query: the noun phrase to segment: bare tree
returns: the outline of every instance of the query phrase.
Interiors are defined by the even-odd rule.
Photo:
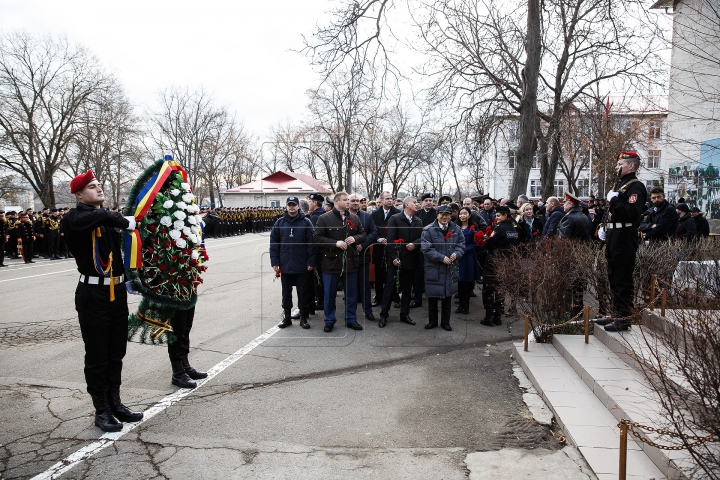
[[[54,177],[63,164],[67,149],[78,133],[79,113],[93,95],[109,86],[109,77],[104,73],[97,60],[83,47],[71,45],[66,38],[43,37],[36,38],[24,33],[6,34],[0,38],[0,165],[17,173],[31,185],[45,206],[55,205]]]

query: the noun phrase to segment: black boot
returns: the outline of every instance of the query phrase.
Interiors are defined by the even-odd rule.
[[[310,324],[308,322],[308,318],[309,314],[307,310],[303,310],[302,313],[300,322],[300,326],[304,329],[308,329],[310,328]]]
[[[191,378],[187,375],[181,362],[179,361],[171,361],[172,369],[173,372],[172,375],[171,383],[181,388],[196,388],[197,384],[191,380]]]
[[[100,395],[91,395],[92,400],[95,408],[95,425],[105,432],[116,432],[122,430],[123,426],[113,415],[108,404],[105,393]]]
[[[115,417],[122,422],[139,422],[143,417],[143,412],[133,412],[121,403],[119,387],[112,387],[109,392],[108,397],[110,409]]]
[[[483,325],[489,326],[493,326],[493,314],[494,310],[492,309],[486,309],[486,314],[484,318],[480,323]]]
[[[461,313],[464,314],[469,314],[469,302],[465,302],[465,303],[462,309]]]
[[[285,310],[283,316],[283,320],[277,326],[282,329],[292,325],[291,315],[290,314],[290,310]]]
[[[505,308],[494,309],[494,314],[493,321],[494,325],[502,325],[502,316],[504,309]]]
[[[205,378],[208,376],[207,373],[198,371],[192,367],[189,363],[188,357],[186,355],[181,361],[184,371],[191,379],[196,380]]]

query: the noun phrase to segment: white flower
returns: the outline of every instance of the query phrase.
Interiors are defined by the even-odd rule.
[[[181,249],[184,249],[187,245],[186,241],[183,239],[179,238],[175,240],[176,246]]]
[[[183,201],[189,204],[190,203],[195,199],[195,196],[191,193],[186,193],[182,195],[182,197]]]
[[[189,227],[186,226],[182,228],[182,232],[187,236],[191,234],[192,233]]]
[[[171,217],[167,216],[163,216],[160,220],[160,223],[165,226],[169,226],[168,227],[172,225],[172,222]]]
[[[191,254],[191,258],[193,259],[197,259],[199,258],[199,254],[197,250],[193,250]]]
[[[187,219],[188,223],[193,226],[197,224],[197,222],[194,216],[189,216]]]
[[[185,225],[185,223],[181,220],[175,220],[177,221],[173,222],[173,227],[177,230],[181,230]]]
[[[193,213],[197,213],[200,209],[198,205],[196,204],[190,204],[187,209],[188,212]]]
[[[179,189],[172,189],[170,192],[171,195],[173,196],[177,196],[181,193]]]
[[[183,212],[178,210],[174,212],[174,216],[179,220],[183,220],[188,216]]]
[[[163,203],[163,207],[166,209],[168,209],[172,207],[174,203],[172,200],[168,200]]]
[[[178,230],[174,229],[169,232],[169,234],[172,239],[176,240],[180,239],[181,235],[181,232]]]
[[[190,239],[192,243],[196,244],[199,243],[199,238],[195,234],[191,233],[189,234],[188,235],[189,240]]]
[[[196,234],[196,235],[200,233],[201,230],[199,226],[195,225],[193,225],[189,228],[191,229],[192,233]],[[194,218],[190,217],[189,220],[191,219],[194,220]]]
[[[187,183],[183,182],[182,184],[181,182],[181,188],[187,192],[191,191],[190,190],[190,185]]]
[[[176,204],[179,209],[186,209],[187,205],[186,203],[182,202],[177,202]]]
[[[200,224],[202,221],[202,217],[198,215],[196,215],[194,216],[197,224]]]

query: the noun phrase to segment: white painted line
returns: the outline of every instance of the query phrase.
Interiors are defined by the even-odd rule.
[[[116,432],[111,432],[103,434],[100,439],[75,452],[52,466],[44,472],[36,476],[32,480],[56,479],[84,460],[90,457],[104,449],[138,426],[147,421],[170,406],[178,402],[211,380],[231,365],[250,352],[280,330],[277,326],[274,326],[236,352],[232,354],[209,370],[207,378],[198,381],[196,389],[181,389],[165,397],[157,403],[144,411],[144,416],[142,420],[136,423],[124,423],[122,431]]]
[[[65,270],[54,272],[47,273],[28,276],[8,279],[2,280],[0,280],[0,283],[12,281],[25,279],[38,277],[57,274],[61,273],[72,272],[77,272],[77,269],[73,268],[74,269]]]
[[[9,269],[7,270],[0,270],[0,273],[5,273],[14,272],[27,269],[39,268],[44,267],[56,265],[62,265],[66,263],[74,263],[74,259],[64,259],[61,261],[52,261],[42,259],[44,260],[37,260],[34,265],[30,265],[22,263],[8,263]]]

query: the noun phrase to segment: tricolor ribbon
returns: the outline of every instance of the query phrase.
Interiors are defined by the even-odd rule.
[[[174,171],[179,171],[182,175],[185,182],[187,182],[187,173],[177,161],[168,160],[163,163],[160,169],[143,187],[138,194],[134,203],[135,209],[134,216],[138,226],[152,206],[157,195],[170,174]],[[126,269],[138,269],[142,268],[142,242],[139,230],[134,230],[125,232],[125,252],[124,265]]]

